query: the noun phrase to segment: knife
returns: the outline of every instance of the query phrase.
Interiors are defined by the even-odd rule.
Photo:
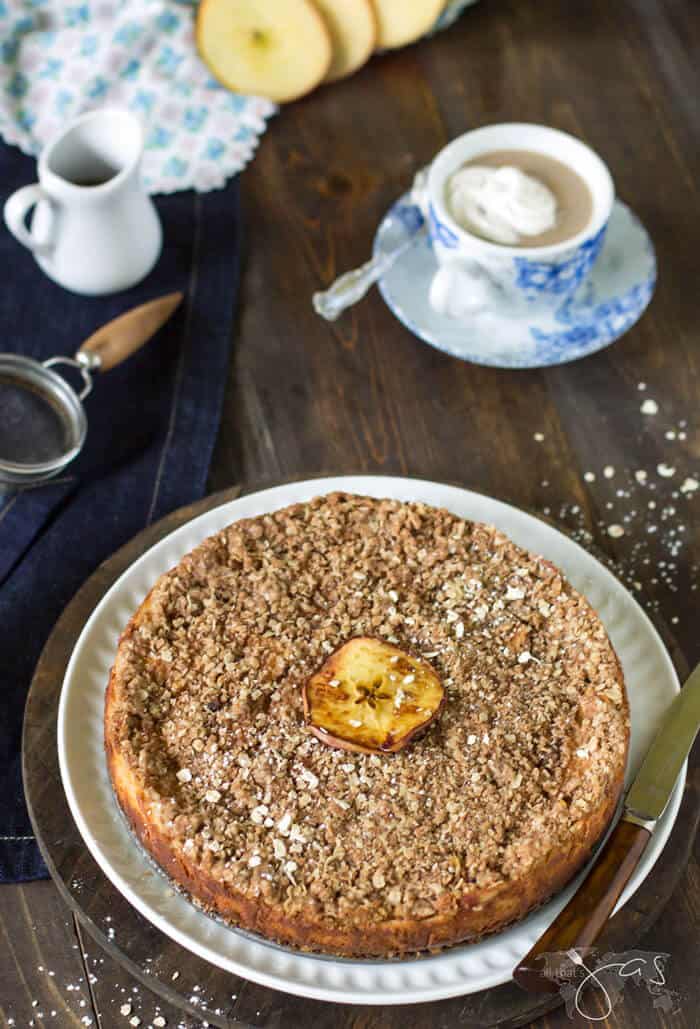
[[[624,888],[638,864],[672,793],[675,783],[700,727],[700,664],[693,672],[679,694],[675,697],[626,797],[622,815],[585,879],[569,902],[516,968],[513,975],[517,984],[527,991],[554,993],[559,991],[561,983],[556,973],[567,964],[567,951],[579,951],[591,946],[600,934]],[[549,958],[545,968],[537,964],[546,954]]]

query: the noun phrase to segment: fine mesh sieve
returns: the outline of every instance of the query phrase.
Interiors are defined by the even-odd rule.
[[[146,342],[165,322],[181,302],[182,293],[173,293],[135,308],[104,326],[83,343],[73,358],[54,357],[42,363],[29,357],[11,354],[0,354],[0,484],[18,487],[39,483],[61,471],[81,451],[87,432],[87,419],[82,402],[92,389],[92,375],[97,371],[106,371],[120,363]],[[82,387],[78,393],[55,369],[59,365],[77,370],[82,379]]]

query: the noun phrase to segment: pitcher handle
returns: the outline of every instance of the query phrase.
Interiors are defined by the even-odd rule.
[[[20,188],[9,197],[5,203],[3,213],[6,226],[19,242],[34,253],[43,254],[48,253],[51,247],[49,242],[36,240],[26,226],[25,219],[29,211],[42,199],[48,199],[45,193],[39,184],[35,183]]]

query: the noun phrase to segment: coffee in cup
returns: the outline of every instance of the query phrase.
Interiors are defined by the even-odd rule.
[[[584,283],[600,253],[615,194],[610,173],[601,158],[579,139],[549,127],[523,123],[503,123],[475,129],[452,141],[434,158],[419,202],[427,219],[432,251],[439,266],[430,284],[429,301],[435,312],[455,318],[469,318],[475,313],[493,310],[520,318],[536,307],[557,309]]]
[[[593,212],[593,196],[585,180],[569,165],[545,153],[529,150],[512,150],[489,151],[468,162],[451,175],[446,185],[447,209],[461,228],[493,243],[517,247],[535,247],[561,243],[581,233],[590,222]]]

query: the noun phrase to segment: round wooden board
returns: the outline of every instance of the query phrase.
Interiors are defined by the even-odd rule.
[[[297,1029],[313,1024],[319,1029],[335,1029],[358,1024],[405,1029],[445,1027],[523,1026],[561,1003],[561,997],[527,995],[512,983],[455,999],[423,1005],[375,1009],[357,1006],[340,1006],[299,998],[258,986],[212,966],[169,939],[146,920],[123,898],[89,855],[69,811],[60,778],[56,740],[56,723],[59,695],[68,660],[86,620],[109,587],[132,562],[163,537],[198,514],[261,486],[226,490],[177,511],[142,532],[97,569],[63,612],[43,651],[32,682],[26,705],[23,742],[23,767],[26,798],[38,843],[58,890],[93,938],[143,984],[180,1010],[217,1026],[282,1026]],[[662,911],[687,864],[700,817],[700,759],[695,751],[677,823],[656,866],[629,902],[609,924],[599,946],[601,950],[625,951],[635,947]],[[682,678],[688,673],[681,654],[666,628],[658,625]]]

